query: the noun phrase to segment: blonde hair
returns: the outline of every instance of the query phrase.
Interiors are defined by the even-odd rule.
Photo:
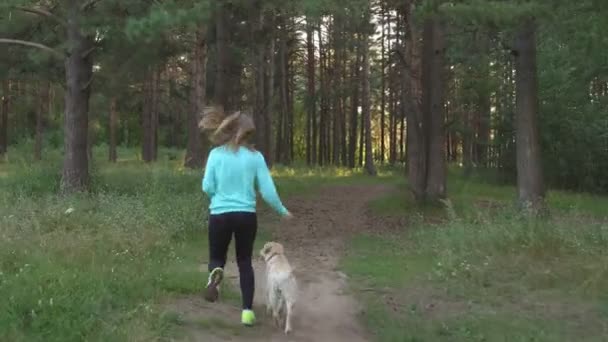
[[[224,111],[223,107],[211,106],[203,109],[201,120],[200,119],[199,128],[206,131],[211,142],[216,145],[225,145],[230,147],[235,150],[242,146],[247,147],[253,151],[254,147],[248,140],[255,131],[255,126],[253,120],[250,115],[238,111],[228,115]]]

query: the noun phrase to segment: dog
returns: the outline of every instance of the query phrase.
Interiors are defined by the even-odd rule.
[[[292,321],[294,308],[297,297],[297,282],[293,270],[284,253],[284,248],[280,243],[274,242],[267,242],[260,252],[266,264],[266,274],[267,278],[266,295],[266,306],[267,312],[272,314],[275,324],[280,328],[284,320],[284,330],[287,335],[292,331]]]

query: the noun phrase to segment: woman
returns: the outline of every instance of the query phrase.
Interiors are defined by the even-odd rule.
[[[223,271],[226,261],[228,247],[234,235],[242,298],[242,324],[249,326],[254,325],[255,317],[252,307],[254,292],[254,273],[252,265],[253,247],[257,230],[256,201],[256,184],[264,200],[283,217],[291,219],[291,215],[281,202],[263,156],[248,142],[256,128],[250,116],[237,112],[227,117],[220,108],[207,108],[199,125],[204,130],[210,131],[211,142],[217,145],[209,154],[202,183],[202,190],[210,197],[209,236],[209,277],[204,297],[213,303],[218,297],[218,288],[223,278]]]

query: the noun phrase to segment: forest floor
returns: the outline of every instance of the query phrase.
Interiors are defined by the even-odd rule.
[[[300,290],[296,313],[294,332],[288,336],[274,326],[271,317],[265,316],[263,299],[264,283],[264,263],[258,257],[254,265],[256,273],[256,306],[258,313],[258,325],[254,328],[240,327],[240,307],[237,299],[223,303],[206,303],[199,294],[181,297],[168,304],[182,319],[184,340],[195,341],[368,341],[370,337],[361,323],[362,307],[347,285],[348,277],[339,270],[340,257],[344,256],[348,241],[355,236],[381,226],[380,222],[371,222],[368,204],[387,192],[388,188],[381,185],[361,186],[345,185],[327,187],[311,195],[291,197],[286,204],[295,216],[293,222],[273,223],[272,214],[262,216],[271,232],[271,239],[284,244],[288,258],[294,267]],[[238,288],[238,283],[236,267],[233,261],[227,268],[234,289]]]
[[[200,191],[201,172],[184,170],[173,151],[162,151],[159,163],[142,164],[131,149],[122,151],[117,164],[104,163],[105,149],[96,149],[92,193],[69,196],[57,196],[61,152],[48,150],[42,163],[24,159],[30,146],[13,150],[0,165],[0,299],[0,341],[334,341],[534,341],[539,342],[608,341],[608,197],[551,190],[547,199],[552,215],[537,220],[523,217],[513,208],[514,187],[491,184],[476,176],[466,178],[451,169],[448,181],[449,202],[443,207],[418,206],[410,199],[402,170],[381,167],[379,178],[366,177],[357,170],[274,167],[278,189],[296,218],[284,223],[262,205],[256,251],[268,240],[283,242],[300,284],[301,292],[293,334],[287,337],[270,323],[261,302],[264,283],[262,260],[256,259],[257,290],[255,306],[259,324],[251,329],[240,326],[240,297],[236,265],[230,262],[221,302],[212,304],[202,300],[207,254],[205,198]]]

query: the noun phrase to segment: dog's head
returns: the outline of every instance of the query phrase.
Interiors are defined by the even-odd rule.
[[[263,258],[265,261],[269,261],[270,259],[276,255],[279,255],[284,254],[284,250],[283,246],[279,243],[275,242],[267,242],[262,249],[261,248],[260,254]]]

